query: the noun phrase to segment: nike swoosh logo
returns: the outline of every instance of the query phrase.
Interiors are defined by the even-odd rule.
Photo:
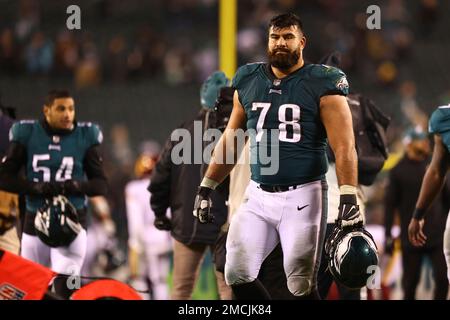
[[[306,205],[301,207],[297,206],[297,210],[300,211],[305,208],[309,206],[310,205]]]

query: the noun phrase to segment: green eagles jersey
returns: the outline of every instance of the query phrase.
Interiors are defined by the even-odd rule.
[[[321,121],[319,104],[322,96],[334,94],[347,95],[349,88],[345,74],[339,69],[323,65],[307,64],[283,79],[278,79],[274,77],[268,64],[262,63],[253,63],[240,67],[233,80],[233,86],[238,92],[240,101],[245,110],[247,118],[247,128],[250,132],[251,168],[252,180],[262,184],[275,185],[292,185],[301,184],[324,178],[328,166],[326,154],[327,139],[325,129]],[[273,161],[279,161],[276,165],[278,171],[267,174],[267,168],[274,165]]]
[[[435,134],[439,134],[441,137],[444,144],[450,153],[450,103],[449,105],[443,106],[438,107],[433,113],[429,121],[429,132]]]
[[[51,135],[47,132],[39,121],[31,120],[23,120],[14,124],[10,131],[10,140],[21,144],[26,148],[27,158],[25,167],[27,179],[34,182],[43,182],[72,180],[86,180],[83,163],[85,154],[89,148],[102,142],[102,134],[98,126],[94,124],[78,122],[72,132],[62,135]],[[27,210],[33,212],[40,208],[44,203],[44,198],[40,196],[34,196],[28,195],[26,199]],[[81,209],[87,205],[87,198],[84,196],[69,196],[68,198],[77,209]]]

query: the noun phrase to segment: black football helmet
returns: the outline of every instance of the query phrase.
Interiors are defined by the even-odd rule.
[[[230,87],[222,87],[219,92],[218,96],[213,109],[214,113],[213,114],[212,127],[223,131],[226,127],[230,118],[233,106],[233,102],[234,88]]]
[[[371,274],[369,267],[378,265],[378,257],[377,248],[372,236],[361,224],[357,227],[352,227],[344,228],[336,227],[326,242],[325,247],[325,251],[328,261],[328,267],[335,280],[349,289],[359,289],[365,286]]]
[[[40,240],[51,247],[58,247],[70,245],[80,232],[82,227],[79,222],[77,212],[75,208],[66,197],[60,195],[47,200],[44,206],[37,211],[34,223],[36,233]]]

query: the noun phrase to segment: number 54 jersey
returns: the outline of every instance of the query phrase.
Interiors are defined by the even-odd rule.
[[[26,176],[29,181],[38,182],[62,182],[68,180],[85,180],[85,169],[83,164],[86,152],[92,146],[101,144],[103,138],[100,130],[97,125],[87,122],[79,122],[75,124],[75,128],[69,132],[58,134],[50,131],[44,127],[43,123],[33,120],[23,120],[13,125],[10,132],[10,141],[19,143],[25,147],[26,151]],[[44,203],[43,197],[27,195],[26,200],[27,210],[33,212],[40,208]],[[86,198],[84,195],[76,196],[70,195],[68,198],[78,210],[86,206]]]
[[[276,79],[267,63],[253,63],[240,67],[233,78],[233,86],[238,92],[240,102],[245,110],[247,121],[247,129],[250,133],[251,171],[252,180],[262,184],[286,186],[302,184],[313,181],[323,179],[328,167],[326,152],[327,141],[325,129],[320,118],[320,97],[327,95],[348,95],[349,86],[345,74],[339,69],[325,65],[307,64],[284,78]],[[276,170],[266,170],[270,167]]]

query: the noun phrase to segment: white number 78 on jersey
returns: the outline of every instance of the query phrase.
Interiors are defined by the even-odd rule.
[[[295,143],[301,141],[301,127],[299,122],[300,120],[300,106],[293,104],[284,104],[279,107],[278,112],[278,119],[280,123],[278,128],[280,132],[279,137],[280,141]],[[256,102],[252,104],[252,111],[257,111],[260,107],[262,110],[258,119],[256,129],[257,133],[256,138],[256,142],[260,142],[262,138],[263,134],[263,128],[264,122],[270,107],[271,103]],[[292,109],[292,120],[287,120],[286,118],[288,109]],[[289,132],[291,137],[288,137],[288,130]]]

